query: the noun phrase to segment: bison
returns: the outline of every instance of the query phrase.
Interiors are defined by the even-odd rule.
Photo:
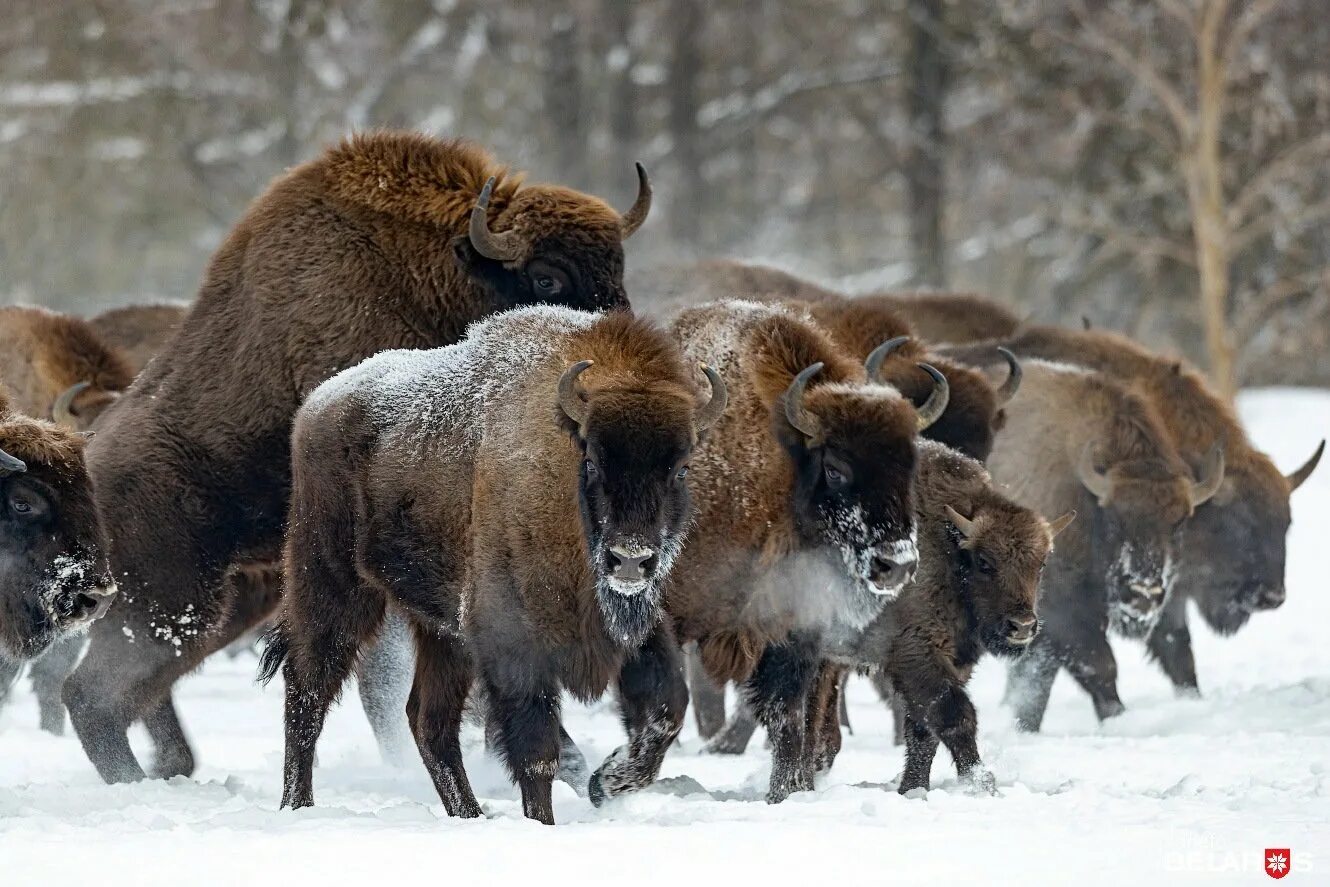
[[[774,739],[774,763],[767,799],[776,803],[801,786],[798,767],[803,739],[803,719],[795,717],[820,658],[820,637],[836,625],[865,626],[911,577],[917,560],[913,508],[916,434],[943,413],[947,398],[946,380],[933,369],[937,391],[917,410],[893,388],[868,379],[893,342],[862,363],[849,357],[814,323],[779,305],[728,300],[683,312],[673,326],[688,358],[716,365],[729,382],[732,406],[694,457],[694,490],[700,528],[681,555],[666,588],[666,607],[678,642],[696,642],[703,666],[713,680],[742,682],[758,716]],[[650,772],[679,728],[685,691],[674,651],[647,646],[634,657],[640,667],[660,676],[646,707],[663,713],[662,723],[644,737],[634,735],[593,776],[589,790],[596,803],[641,783],[641,773]]]
[[[1116,665],[1107,637],[1109,629],[1131,635],[1160,617],[1177,531],[1195,510],[1216,494],[1224,478],[1224,451],[1213,448],[1196,477],[1174,448],[1152,403],[1099,372],[1038,360],[1025,361],[1023,387],[1007,408],[1008,421],[987,464],[995,481],[1019,503],[1047,515],[1076,510],[1081,516],[1063,536],[1045,574],[1040,608],[1044,630],[1009,672],[1009,694],[1021,729],[1038,731],[1057,670],[1064,667],[1091,697],[1097,716],[1103,720],[1124,710],[1116,689]],[[968,346],[969,358],[981,363],[993,353],[987,346]]]
[[[916,518],[919,526],[920,566],[915,578],[864,632],[841,637],[828,647],[829,660],[810,697],[808,713],[810,758],[805,765],[817,771],[829,769],[840,743],[835,704],[840,688],[839,672],[847,668],[872,669],[894,689],[894,701],[903,711],[908,756],[899,792],[929,787],[931,764],[940,740],[946,745],[961,778],[983,789],[993,789],[993,776],[983,767],[976,743],[977,718],[964,686],[983,652],[1006,658],[1020,655],[1038,635],[1036,608],[1041,573],[1055,537],[1072,521],[1076,512],[1067,512],[1051,522],[994,490],[981,464],[934,442],[920,443]]]
[[[90,482],[84,463],[84,438],[76,433],[12,411],[5,390],[0,387],[0,659],[20,662],[39,656],[63,638],[82,630],[106,613],[117,592],[108,569]]]
[[[1225,463],[1224,480],[1217,493],[1183,525],[1164,614],[1145,628],[1148,650],[1181,694],[1199,693],[1186,615],[1186,600],[1194,600],[1205,622],[1218,633],[1229,636],[1243,627],[1253,613],[1275,609],[1284,603],[1285,538],[1291,521],[1289,497],[1314,472],[1324,450],[1324,440],[1302,466],[1284,476],[1266,455],[1254,448],[1230,406],[1210,391],[1201,375],[1178,360],[1156,355],[1121,335],[1105,331],[1075,331],[1035,326],[1003,342],[1018,354],[1072,362],[1091,367],[1118,380],[1153,405],[1174,448],[1197,471],[1216,448],[1222,450]]]
[[[107,345],[116,350],[126,361],[135,375],[141,372],[148,362],[164,350],[182,324],[189,309],[185,304],[160,303],[123,306],[106,310],[88,318],[88,323]]]
[[[589,701],[616,681],[627,727],[635,734],[658,729],[660,713],[639,701],[661,678],[636,663],[643,649],[671,651],[669,626],[661,622],[662,589],[679,554],[690,517],[688,470],[695,445],[726,407],[726,388],[714,370],[704,369],[710,390],[704,397],[667,333],[621,311],[604,316],[543,306],[509,312],[476,324],[464,342],[431,352],[385,352],[319,387],[297,416],[293,442],[294,484],[286,558],[287,585],[278,635],[263,660],[267,677],[285,660],[287,730],[283,806],[311,805],[313,750],[327,712],[363,644],[377,632],[388,600],[407,614],[415,638],[418,668],[407,710],[420,751],[449,815],[472,817],[480,812],[462,765],[457,733],[472,680],[479,682],[496,747],[521,791],[526,816],[552,825],[551,790],[562,747],[558,700],[562,689]],[[667,651],[660,668],[678,667]]]
[[[280,555],[290,487],[290,430],[302,398],[337,372],[387,348],[431,348],[456,341],[472,321],[499,310],[538,301],[589,309],[624,307],[623,241],[645,221],[651,189],[640,166],[638,200],[624,216],[597,199],[559,186],[527,185],[474,144],[402,132],[382,131],[353,137],[281,176],[252,204],[212,257],[193,307],[169,345],[107,414],[88,450],[89,470],[98,485],[113,569],[126,593],[112,620],[95,625],[88,654],[63,691],[77,734],[101,776],[110,782],[140,779],[144,774],[126,739],[127,725],[148,712],[166,760],[192,767],[187,740],[168,709],[171,684],[267,615],[271,595],[248,600],[229,592],[222,578],[238,564],[273,564]]]

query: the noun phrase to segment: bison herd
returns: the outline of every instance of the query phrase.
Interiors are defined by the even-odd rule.
[[[1281,602],[1290,495],[1316,468],[1322,448],[1288,476],[1252,447],[1232,411],[1191,367],[1108,332],[1033,326],[984,298],[951,294],[839,294],[778,270],[723,260],[625,272],[623,243],[646,221],[653,191],[641,166],[637,201],[624,213],[570,188],[530,184],[471,143],[386,131],[351,138],[277,179],[239,221],[211,259],[193,305],[125,308],[86,320],[22,306],[0,310],[0,691],[28,664],[47,731],[61,732],[66,711],[93,765],[108,783],[192,773],[195,760],[172,701],[172,684],[218,650],[269,624],[261,676],[285,676],[284,806],[312,805],[315,749],[327,713],[352,671],[372,687],[385,638],[411,641],[415,672],[404,714],[448,814],[478,817],[458,738],[465,717],[484,719],[488,746],[504,761],[529,817],[552,824],[551,783],[560,778],[597,804],[653,782],[690,705],[712,752],[738,752],[761,723],[772,748],[769,802],[809,788],[840,750],[845,678],[866,672],[895,712],[907,759],[899,790],[926,788],[939,743],[970,787],[992,791],[965,683],[986,652],[1009,663],[1008,700],[1022,729],[1038,731],[1054,678],[1064,668],[1088,694],[1100,719],[1122,712],[1109,633],[1140,639],[1181,693],[1199,693],[1185,601],[1223,635]],[[592,771],[560,722],[561,697],[593,700],[614,688],[626,741]],[[146,769],[126,740],[132,722],[146,726],[157,754]],[[367,707],[383,742],[394,719]],[[727,722],[725,686],[740,692]]]

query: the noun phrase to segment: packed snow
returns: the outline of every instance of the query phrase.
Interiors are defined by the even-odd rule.
[[[981,717],[981,750],[998,780],[999,797],[973,796],[960,788],[945,750],[939,752],[927,797],[901,798],[890,785],[903,764],[902,750],[890,744],[890,718],[864,680],[852,681],[849,696],[854,732],[828,778],[776,807],[763,801],[770,760],[759,735],[739,758],[703,756],[691,719],[656,788],[597,808],[556,783],[554,829],[523,820],[517,791],[485,751],[478,730],[468,727],[467,767],[488,819],[448,820],[418,759],[401,770],[383,765],[354,691],[334,711],[320,746],[313,810],[278,811],[282,760],[281,687],[257,688],[252,659],[219,657],[178,686],[177,700],[201,765],[193,778],[124,786],[102,785],[74,738],[43,735],[26,681],[0,716],[0,881],[7,885],[66,884],[404,883],[421,877],[444,883],[629,883],[633,884],[758,883],[878,884],[978,878],[980,883],[1262,882],[1265,848],[1291,849],[1290,883],[1328,883],[1330,864],[1330,603],[1323,546],[1330,542],[1330,466],[1324,466],[1294,498],[1286,605],[1274,613],[1258,614],[1238,636],[1222,640],[1191,619],[1204,698],[1179,700],[1137,643],[1115,641],[1127,714],[1100,726],[1085,695],[1064,676],[1057,682],[1042,735],[1018,735],[1000,702],[1003,666],[986,659],[971,686]],[[1283,389],[1246,393],[1241,407],[1257,443],[1291,471],[1330,430],[1330,392]],[[565,706],[566,726],[595,766],[623,739],[613,702]],[[147,736],[135,728],[135,747],[146,757]]]

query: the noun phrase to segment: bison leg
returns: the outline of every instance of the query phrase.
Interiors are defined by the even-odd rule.
[[[938,737],[925,723],[915,720],[907,713],[904,717],[904,732],[906,752],[906,763],[898,790],[902,795],[917,789],[930,789],[931,768],[939,743]]]
[[[744,688],[758,720],[766,727],[772,746],[772,771],[767,797],[768,803],[779,803],[792,793],[812,789],[812,767],[806,753],[806,709],[809,692],[817,673],[820,659],[812,642],[799,638],[792,638],[783,644],[768,646]]]
[[[744,753],[758,726],[757,719],[751,707],[741,694],[736,702],[734,714],[725,724],[723,728],[705,745],[704,751],[711,754],[740,755]]]
[[[486,663],[484,671],[489,715],[497,751],[506,765],[511,777],[521,790],[524,816],[553,826],[552,784],[559,767],[561,747],[560,714],[560,690],[552,676],[552,668],[530,669],[527,661],[515,656],[506,669],[503,662]]]
[[[1178,598],[1170,595],[1169,600],[1147,639],[1148,650],[1171,681],[1179,696],[1200,696],[1191,641],[1187,622],[1185,598]]]
[[[382,757],[387,764],[402,765],[407,759],[409,749],[415,744],[404,714],[412,688],[412,675],[416,671],[413,642],[406,618],[397,610],[389,609],[377,639],[363,653],[356,665],[357,684],[362,706],[372,729]]]
[[[17,683],[24,664],[16,659],[11,659],[0,653],[0,707],[7,703],[13,688]]]
[[[606,799],[645,787],[656,779],[668,749],[681,730],[688,702],[682,657],[669,629],[659,624],[646,641],[623,665],[618,680],[618,693],[623,724],[628,735],[628,743],[615,750],[592,776],[588,791],[593,804],[600,806]]]
[[[41,729],[54,735],[63,735],[66,721],[65,708],[61,695],[65,681],[77,665],[87,639],[78,634],[59,641],[33,664],[29,674],[38,703]]]
[[[1017,728],[1025,732],[1039,732],[1054,682],[1061,664],[1051,643],[1047,642],[1045,635],[1039,635],[1026,651],[1009,667],[1007,686],[1004,699],[1013,706]]]
[[[808,752],[814,773],[824,773],[829,771],[841,748],[842,740],[839,721],[841,690],[846,669],[824,662],[813,685],[807,716],[807,732]]]
[[[144,717],[144,723],[157,750],[152,775],[158,778],[168,779],[177,776],[190,776],[196,767],[193,754],[178,717],[172,696],[169,692],[155,708]]]
[[[695,645],[690,644],[686,650],[685,659],[690,700],[700,736],[704,739],[711,739],[726,725],[725,686],[716,682],[707,674]]]
[[[906,743],[906,710],[902,697],[894,691],[889,674],[884,670],[880,669],[872,673],[870,680],[882,700],[892,712],[893,718],[893,744],[898,746]]]
[[[470,658],[458,639],[444,636],[431,627],[418,625],[416,631],[416,676],[405,708],[422,758],[448,814],[455,817],[476,818],[482,813],[464,768],[459,737],[464,707],[473,677]]]
[[[1065,653],[1065,666],[1070,674],[1091,697],[1099,721],[1121,714],[1126,708],[1119,699],[1116,685],[1117,671],[1116,662],[1106,635],[1102,632],[1086,631],[1080,641],[1070,645]]]

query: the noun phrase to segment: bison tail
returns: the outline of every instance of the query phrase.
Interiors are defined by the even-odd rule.
[[[290,640],[283,623],[279,621],[265,632],[262,638],[263,649],[256,678],[259,683],[266,685],[273,679],[281,668],[289,653],[290,647]]]

